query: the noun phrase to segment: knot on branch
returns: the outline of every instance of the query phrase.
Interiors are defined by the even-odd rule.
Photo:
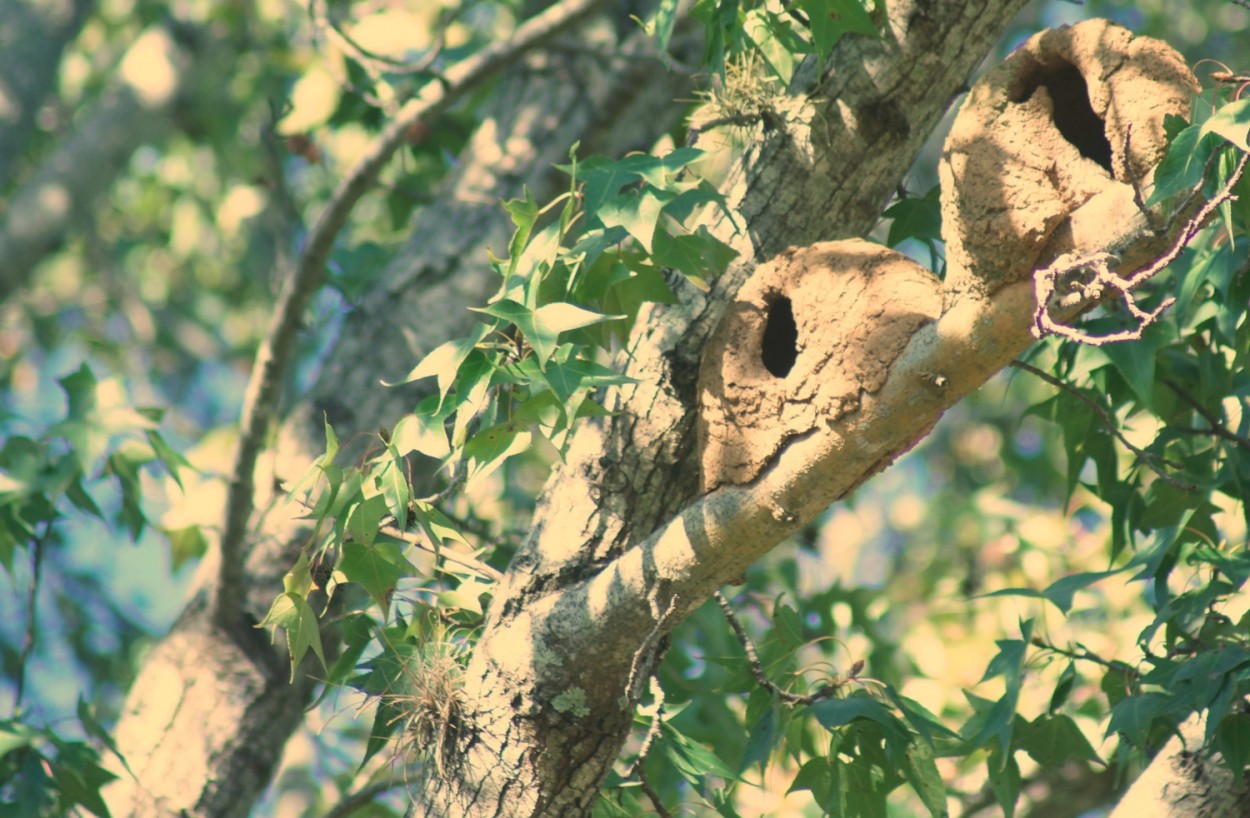
[[[939,168],[942,194],[943,237],[947,243],[949,303],[967,293],[987,294],[1025,277],[1036,267],[1066,252],[1106,248],[1108,227],[1125,218],[1140,218],[1141,186],[1166,149],[1163,121],[1168,114],[1184,116],[1199,85],[1180,55],[1164,42],[1138,36],[1108,21],[1097,19],[1038,33],[975,84],[952,127]],[[1080,208],[1096,214],[1099,218],[1071,219]]]
[[[863,240],[846,240],[790,249],[758,268],[741,289],[705,349],[699,384],[700,411],[698,428],[704,492],[723,484],[743,484],[758,476],[790,439],[827,429],[841,417],[859,408],[861,393],[877,391],[886,380],[890,366],[919,328],[937,318],[941,310],[941,286],[933,273],[898,252]]]

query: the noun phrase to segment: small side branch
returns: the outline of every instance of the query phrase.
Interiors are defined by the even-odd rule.
[[[1200,432],[1207,432],[1232,443],[1249,452],[1250,452],[1250,439],[1231,431],[1219,417],[1205,407],[1177,383],[1172,380],[1164,378],[1163,382],[1183,401],[1211,425],[1209,430],[1196,430]]]
[[[1176,300],[1169,296],[1153,310],[1141,309],[1132,291],[1155,276],[1173,262],[1197,235],[1207,220],[1222,204],[1235,198],[1232,192],[1250,159],[1250,154],[1243,155],[1225,185],[1186,224],[1168,250],[1148,265],[1126,276],[1115,273],[1110,266],[1116,257],[1106,253],[1062,256],[1049,266],[1037,272],[1034,281],[1036,301],[1033,334],[1038,338],[1054,334],[1088,345],[1100,346],[1110,343],[1140,339],[1145,330],[1159,318]],[[1119,296],[1137,324],[1134,328],[1097,336],[1055,320],[1050,313],[1056,307],[1069,311],[1091,307],[1111,296]]]
[[[300,321],[312,297],[322,283],[325,267],[335,242],[357,202],[374,183],[383,167],[404,143],[412,126],[441,112],[505,66],[595,11],[605,0],[563,0],[520,25],[509,39],[491,44],[446,71],[439,79],[427,83],[419,94],[402,107],[396,117],[338,187],[310,231],[292,275],[286,278],[273,312],[272,320],[258,351],[245,394],[238,441],[231,469],[220,549],[220,562],[212,603],[212,618],[221,627],[236,622],[242,599],[246,532],[253,508],[255,465],[276,412],[282,380],[291,358]]]
[[[1183,470],[1183,464],[1167,460],[1132,444],[1119,429],[1109,411],[1096,401],[1077,388],[1029,364],[1019,360],[1013,360],[1010,365],[1027,372],[1083,402],[1100,417],[1104,425],[1117,439],[1162,480],[1185,491],[1197,491],[1197,486],[1177,478],[1166,472],[1164,466]]]
[[[792,706],[808,705],[835,696],[845,684],[843,680],[835,678],[832,682],[822,685],[809,694],[802,695],[791,693],[783,689],[766,676],[755,648],[733,611],[729,601],[719,590],[714,595],[717,602],[745,653],[754,678],[760,686],[777,696],[781,701]]]

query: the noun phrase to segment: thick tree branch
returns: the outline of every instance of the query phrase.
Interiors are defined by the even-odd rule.
[[[604,0],[564,0],[520,25],[510,38],[487,47],[447,70],[440,79],[429,82],[415,98],[407,103],[339,186],[310,231],[293,273],[286,278],[265,337],[257,353],[245,395],[238,442],[232,465],[220,549],[219,573],[213,593],[212,612],[218,624],[233,623],[240,611],[246,535],[254,501],[254,471],[277,407],[283,375],[291,357],[298,328],[312,296],[321,285],[325,267],[336,240],[356,204],[375,181],[382,168],[405,142],[411,126],[440,113],[509,63],[591,14]]]

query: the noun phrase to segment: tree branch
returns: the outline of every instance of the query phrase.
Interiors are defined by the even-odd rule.
[[[821,685],[810,693],[802,695],[791,693],[783,689],[766,676],[754,645],[734,613],[728,600],[720,591],[716,591],[714,597],[746,655],[748,663],[754,677],[759,685],[775,695],[782,701],[791,706],[808,705],[835,695],[845,686],[841,679]]]
[[[286,277],[264,340],[259,347],[245,394],[238,440],[232,466],[220,547],[220,564],[212,601],[213,619],[220,625],[233,622],[239,614],[247,527],[253,510],[255,465],[276,410],[283,375],[290,361],[299,324],[311,298],[322,283],[324,270],[336,239],[357,202],[373,184],[381,170],[405,140],[412,125],[436,115],[505,66],[596,10],[605,0],[564,0],[518,26],[512,37],[489,46],[447,70],[440,79],[428,82],[417,97],[405,104],[362,159],[337,188],[311,230],[291,276]]]
[[[1165,471],[1164,466],[1183,470],[1183,464],[1167,460],[1132,444],[1119,429],[1107,409],[1079,389],[1021,360],[1013,360],[1010,365],[1027,372],[1083,402],[1100,417],[1109,432],[1153,471],[1159,478],[1176,487],[1186,491],[1196,491],[1197,487],[1191,483],[1178,479]]]
[[[1164,377],[1163,381],[1181,400],[1187,404],[1205,420],[1210,424],[1211,428],[1207,430],[1194,430],[1199,432],[1213,434],[1250,452],[1250,438],[1238,434],[1230,430],[1227,426],[1216,414],[1205,407],[1184,389],[1180,384],[1173,380]]]

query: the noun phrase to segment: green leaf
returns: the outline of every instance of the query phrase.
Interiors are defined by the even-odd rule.
[[[480,311],[511,322],[519,328],[533,350],[541,367],[545,366],[557,346],[559,335],[563,332],[617,319],[623,316],[607,315],[582,308],[568,302],[558,302],[546,304],[532,311],[517,302],[505,299],[480,309]]]
[[[453,589],[442,591],[438,594],[438,604],[440,609],[447,610],[461,610],[470,612],[479,616],[483,615],[483,610],[480,599],[483,594],[489,594],[493,588],[490,584],[468,580],[462,582]]]
[[[1066,702],[1077,680],[1075,661],[1070,661],[1061,673],[1051,697],[1048,707],[1049,712],[1057,712]]]
[[[905,754],[904,775],[933,818],[945,818],[948,814],[946,806],[946,788],[937,767],[933,747],[926,741],[914,741],[908,748]]]
[[[660,0],[657,7],[653,18],[652,31],[657,40],[660,52],[667,52],[672,33],[677,15],[678,0]]]
[[[507,275],[511,277],[515,273],[522,254],[529,243],[532,232],[540,212],[537,203],[529,189],[525,187],[523,191],[524,198],[511,200],[503,202],[503,207],[509,214],[516,226],[516,230],[510,243],[509,248],[510,257]]]
[[[468,546],[468,542],[464,537],[455,523],[437,508],[426,503],[417,502],[416,507],[419,521],[430,537],[432,542],[439,543],[445,543],[452,541]]]
[[[774,695],[770,702],[749,729],[748,737],[739,766],[739,772],[744,771],[757,763],[763,772],[776,745],[780,724],[780,706]]]
[[[1250,97],[1233,101],[1222,106],[1200,127],[1200,137],[1210,134],[1218,134],[1232,143],[1244,152],[1250,152]]]
[[[1145,748],[1155,720],[1170,711],[1173,706],[1168,696],[1154,691],[1141,694],[1127,696],[1112,707],[1106,735],[1119,735],[1130,744],[1139,748]]]
[[[1054,582],[1042,592],[1042,596],[1054,604],[1062,612],[1066,615],[1071,611],[1075,593],[1116,574],[1120,573],[1125,569],[1096,572],[1082,572],[1064,577]]]
[[[404,721],[404,717],[408,715],[400,706],[397,700],[390,696],[381,696],[378,700],[375,716],[371,727],[364,754],[356,773],[360,773],[367,762],[390,742],[391,737]]]
[[[381,544],[368,547],[353,541],[348,541],[343,544],[343,554],[339,568],[349,581],[360,584],[384,613],[388,612],[391,596],[399,580],[411,571],[405,560],[390,548]],[[406,564],[401,568],[400,561]]]
[[[1002,749],[997,749],[992,752],[987,760],[990,787],[1003,811],[1004,818],[1013,818],[1022,783],[1019,767],[1013,755],[1007,754]]]
[[[661,193],[652,188],[648,187],[640,191],[633,191],[615,196],[603,203],[598,212],[599,219],[605,227],[622,227],[650,253],[652,250],[652,239],[662,210],[665,204],[672,199],[671,195]]]
[[[338,438],[329,422],[328,417],[324,419],[324,428],[326,443],[326,450],[320,459],[321,465],[326,466],[332,463],[339,450],[340,444]]]
[[[1170,342],[1162,325],[1156,324],[1147,328],[1140,339],[1125,343],[1114,343],[1095,348],[1093,355],[1105,355],[1125,379],[1142,405],[1147,408],[1152,408],[1155,383],[1156,352]]]
[[[113,739],[96,718],[92,707],[80,694],[77,704],[77,714],[79,721],[87,735],[97,740],[111,752],[122,765],[125,770],[133,776],[127,762],[118,749]]]
[[[808,14],[810,31],[818,57],[823,61],[845,33],[855,33],[876,38],[880,35],[867,12],[858,0],[798,0],[796,5]]]
[[[660,725],[664,740],[661,744],[664,754],[679,774],[698,789],[702,789],[702,783],[708,774],[728,780],[739,780],[737,773],[724,762],[713,752],[702,745],[689,739],[675,728],[667,720]]]
[[[107,470],[116,478],[121,491],[121,516],[133,541],[137,542],[142,533],[147,521],[142,509],[142,491],[139,473],[139,468],[142,463],[132,459],[120,450],[110,455],[107,461]]]
[[[291,659],[291,682],[294,682],[296,668],[310,647],[321,662],[323,668],[326,667],[319,629],[316,615],[305,599],[297,594],[287,592],[278,596],[264,620],[255,627],[282,627],[286,634],[288,649]]]
[[[65,393],[68,401],[67,421],[85,421],[96,408],[96,395],[97,381],[90,368],[84,363],[74,372],[58,380],[59,384]]]
[[[190,462],[180,453],[171,448],[161,435],[156,430],[149,430],[145,432],[147,440],[153,451],[168,473],[181,490],[183,487],[179,473],[180,468],[187,468],[196,471]]]
[[[880,725],[889,737],[900,738],[906,735],[905,726],[880,702],[863,695],[853,695],[843,699],[829,699],[812,704],[809,709],[823,727],[830,731],[861,719]]]
[[[700,225],[693,234],[672,236],[663,230],[657,231],[655,237],[655,250],[651,258],[655,264],[676,269],[702,289],[707,289],[707,282],[723,273],[733,259],[737,256],[737,252],[712,235],[704,225]]]
[[[828,804],[832,794],[833,783],[829,759],[818,756],[804,763],[794,778],[787,792],[807,790],[812,793],[813,800],[823,806]]]
[[[928,244],[942,241],[941,224],[940,188],[935,185],[923,197],[910,197],[901,199],[884,211],[883,216],[892,219],[886,241],[887,246],[895,247],[906,239],[913,239]]]
[[[376,536],[382,520],[388,513],[388,506],[385,498],[381,495],[374,495],[355,505],[350,512],[346,525],[346,533],[357,543],[366,547],[372,545]]]
[[[1045,769],[1056,769],[1072,758],[1088,761],[1099,761],[1097,753],[1073,720],[1067,715],[1046,713],[1031,722],[1023,719],[1015,728],[1014,739],[1018,748],[1023,750]]]
[[[198,559],[207,552],[208,543],[199,525],[194,525],[176,529],[161,529],[168,540],[170,545],[171,566],[174,571],[179,570],[187,562]]]
[[[110,818],[110,813],[100,793],[101,788],[117,778],[98,764],[98,755],[93,749],[80,742],[57,742],[57,759],[51,766],[53,779],[69,806],[80,805],[99,818]]]
[[[532,436],[530,432],[517,428],[513,423],[508,422],[492,426],[479,432],[467,441],[463,448],[463,454],[468,462],[471,479],[478,479],[490,473],[509,457],[527,448],[531,442]]]
[[[1173,196],[1192,189],[1201,182],[1208,159],[1221,142],[1215,134],[1204,134],[1201,125],[1194,124],[1184,129],[1174,139],[1154,172],[1154,189],[1146,202],[1146,206],[1152,206]]]
[[[380,487],[388,508],[401,530],[406,530],[408,525],[410,488],[405,470],[405,461],[399,454],[394,442],[388,445],[389,462],[380,476]]]
[[[462,365],[467,357],[492,328],[485,324],[477,324],[467,337],[445,342],[432,350],[401,380],[393,383],[382,380],[383,385],[388,387],[412,382],[427,377],[436,376],[439,390],[439,407],[451,388]]]
[[[1240,781],[1248,764],[1250,764],[1250,714],[1238,713],[1226,717],[1221,721],[1216,731],[1216,742],[1215,747],[1222,756],[1228,767]]]

